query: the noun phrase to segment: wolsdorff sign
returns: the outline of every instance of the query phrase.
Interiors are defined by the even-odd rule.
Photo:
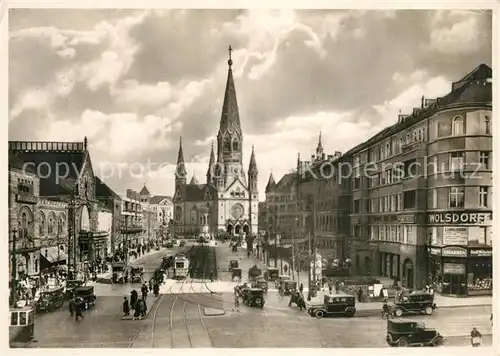
[[[428,223],[431,224],[484,224],[492,220],[492,213],[486,212],[459,212],[455,213],[428,213]]]

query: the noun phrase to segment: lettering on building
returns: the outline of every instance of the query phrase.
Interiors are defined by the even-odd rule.
[[[467,250],[463,248],[453,247],[449,247],[447,248],[442,248],[441,252],[442,256],[451,257],[467,257]]]
[[[428,222],[431,224],[484,224],[490,222],[492,219],[492,213],[480,212],[463,212],[458,213],[432,213],[428,214]]]

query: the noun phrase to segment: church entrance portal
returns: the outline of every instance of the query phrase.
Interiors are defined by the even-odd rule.
[[[241,228],[240,225],[236,225],[235,228],[235,234],[238,235],[239,235],[241,231],[240,232]]]
[[[250,234],[249,233],[249,226],[245,224],[243,227],[243,231],[245,234],[246,235]]]
[[[233,226],[230,224],[228,224],[227,227],[227,233],[232,234],[233,232]]]

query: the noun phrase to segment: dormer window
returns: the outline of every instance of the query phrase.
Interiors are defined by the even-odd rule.
[[[452,125],[452,135],[456,136],[465,134],[464,133],[464,120],[461,116],[457,116],[453,118]]]

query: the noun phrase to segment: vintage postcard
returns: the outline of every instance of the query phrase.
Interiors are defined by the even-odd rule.
[[[492,6],[424,9],[373,8],[309,9],[284,7],[280,9],[168,9],[163,6],[138,8],[103,6],[76,9],[66,3],[51,2],[49,9],[15,3],[3,9],[8,88],[8,180],[7,208],[8,227],[9,342],[11,348],[169,348],[344,348],[391,349],[422,346],[444,349],[455,347],[489,349],[493,344],[493,193],[493,30],[496,10]]]

